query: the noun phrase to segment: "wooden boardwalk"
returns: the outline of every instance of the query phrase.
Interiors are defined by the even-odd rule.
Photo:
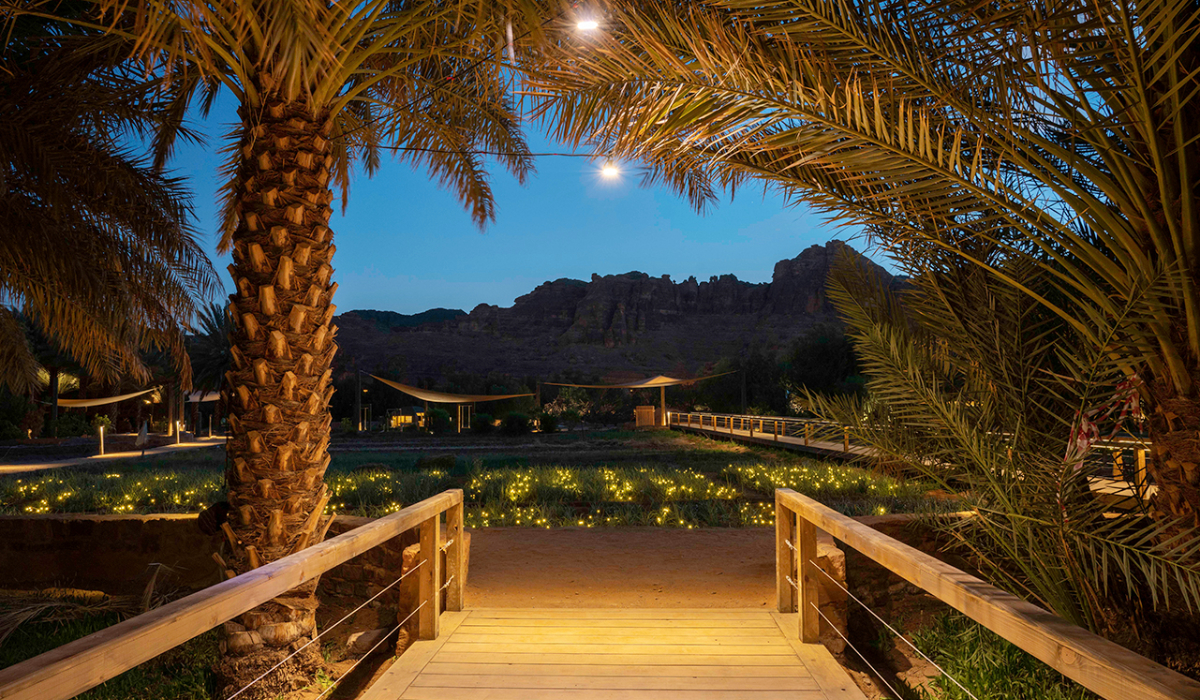
[[[866,700],[861,692],[823,646],[797,641],[797,616],[762,610],[714,609],[478,609],[442,614],[440,638],[413,643],[360,698],[364,700],[773,700]]]
[[[776,436],[768,432],[741,429],[680,424],[671,424],[668,428],[749,444],[755,444],[786,449],[809,454],[826,459],[849,461],[871,458],[877,454],[871,448],[850,444],[849,451],[845,451],[843,443],[783,435]],[[1102,477],[1088,477],[1090,489],[1106,500],[1111,508],[1137,509],[1138,495],[1135,485],[1127,481]],[[1143,499],[1148,500],[1157,493],[1157,485],[1149,484],[1144,487]],[[768,425],[772,422],[768,420],[764,422]]]

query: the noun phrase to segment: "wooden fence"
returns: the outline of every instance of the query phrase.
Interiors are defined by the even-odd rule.
[[[420,598],[426,602],[417,616],[418,636],[422,639],[437,638],[440,608],[441,550],[446,552],[448,587],[446,609],[460,611],[463,604],[463,572],[465,557],[463,530],[463,491],[449,490],[346,533],[70,643],[0,671],[0,698],[16,700],[67,700],[240,615],[413,528],[419,528],[421,558],[428,563],[418,574]],[[446,513],[447,546],[439,542],[441,514]]]
[[[1072,624],[1049,612],[860,523],[789,489],[776,490],[776,556],[777,602],[780,612],[799,612],[799,635],[802,642],[818,642],[817,578],[823,575],[816,565],[816,529],[820,529],[976,621],[1093,692],[1111,700],[1197,700],[1200,696],[1200,683]]]

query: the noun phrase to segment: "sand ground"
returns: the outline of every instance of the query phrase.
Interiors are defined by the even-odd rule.
[[[566,528],[543,530],[528,528],[490,528],[473,530],[465,602],[472,608],[565,607],[623,608],[766,608],[774,602],[774,530],[770,528],[719,529],[628,528]]]

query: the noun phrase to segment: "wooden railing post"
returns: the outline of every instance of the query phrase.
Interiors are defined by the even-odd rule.
[[[817,564],[816,527],[812,522],[800,516],[796,523],[796,540],[798,576],[796,577],[798,592],[799,634],[800,641],[804,643],[819,643],[819,601],[817,577],[819,573],[816,569]]]
[[[775,419],[773,422],[773,439],[778,442],[779,437],[779,433],[780,421]]]
[[[463,610],[465,582],[464,578],[466,547],[464,529],[464,509],[461,490],[456,490],[458,503],[446,511],[447,534],[448,544],[446,552],[448,588],[446,606],[447,611],[457,612]]]
[[[441,598],[439,589],[441,580],[440,571],[441,558],[440,537],[440,513],[420,523],[420,556],[423,563],[422,570],[419,574],[419,597],[418,604],[424,603],[418,614],[418,639],[431,640],[438,638],[439,612]]]
[[[811,436],[811,423],[804,423],[805,430],[805,434],[804,443],[806,446],[810,444]]]
[[[753,438],[754,436],[754,419],[750,419],[749,424],[749,437]]]
[[[850,430],[849,426],[844,426],[843,431],[843,452],[849,452],[850,447],[849,436]]]
[[[795,602],[797,594],[789,577],[795,581],[796,563],[795,554],[789,544],[793,541],[795,528],[795,513],[783,504],[777,496],[775,506],[776,540],[776,582],[778,611],[782,613],[796,612]]]

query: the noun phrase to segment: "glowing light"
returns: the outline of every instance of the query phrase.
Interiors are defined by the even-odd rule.
[[[592,31],[597,29],[599,25],[597,21],[588,19],[580,20],[577,24],[577,29],[584,31]]]
[[[605,164],[600,171],[603,178],[610,179],[616,178],[620,175],[620,171],[615,164]]]

